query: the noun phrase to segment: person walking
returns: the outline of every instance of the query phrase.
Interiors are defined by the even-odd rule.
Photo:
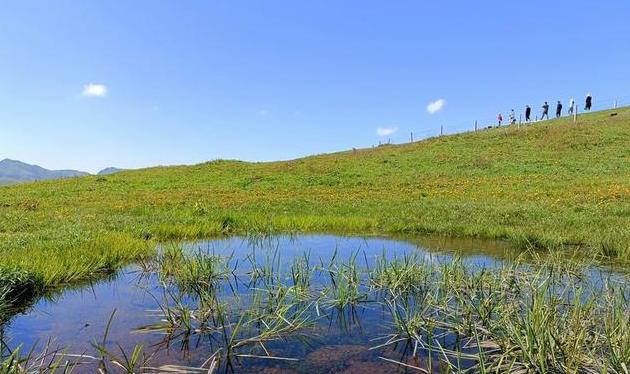
[[[556,113],[556,118],[560,118],[562,114],[562,110],[563,106],[560,101],[557,102]]]
[[[498,126],[501,126],[503,119],[502,115],[500,112],[497,116]]]
[[[516,118],[514,109],[512,109],[510,113],[509,120],[510,118],[510,124],[512,125],[516,124]]]
[[[575,107],[575,102],[574,98],[570,98],[569,103],[568,113],[569,115],[573,115]]]
[[[549,119],[548,114],[549,106],[547,102],[545,101],[542,107],[543,111],[542,115],[541,116],[541,120],[543,120],[545,116]]]
[[[528,105],[527,104],[525,111],[526,122],[530,122],[532,120],[530,119],[531,113],[531,107]]]
[[[589,92],[586,97],[585,104],[585,111],[590,111],[592,106],[592,96]]]

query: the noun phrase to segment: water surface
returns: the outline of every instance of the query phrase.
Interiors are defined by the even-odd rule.
[[[4,337],[11,347],[41,345],[48,339],[53,338],[53,345],[61,346],[68,352],[93,354],[92,342],[101,341],[109,320],[115,310],[115,315],[107,337],[107,345],[120,344],[124,349],[131,350],[135,344],[142,343],[147,351],[156,352],[151,365],[172,364],[195,366],[201,365],[213,351],[214,343],[201,337],[185,341],[181,339],[165,340],[162,334],[136,332],[137,328],[157,322],[160,318],[156,312],[165,294],[159,276],[144,273],[141,265],[131,265],[113,276],[96,282],[90,286],[67,290],[52,298],[43,298],[24,314],[15,317],[4,328]],[[461,256],[468,266],[481,268],[498,266],[516,253],[505,243],[437,238],[416,239],[412,241],[370,237],[348,237],[328,235],[299,235],[256,239],[236,237],[185,244],[185,252],[230,257],[236,274],[240,276],[251,269],[251,254],[257,253],[256,262],[279,256],[282,270],[286,270],[294,259],[307,254],[310,265],[326,263],[335,256],[342,262],[354,256],[361,267],[372,268],[378,255],[393,258],[414,254],[430,262],[450,262],[454,256]],[[320,318],[309,332],[309,339],[289,339],[269,343],[267,347],[280,357],[299,358],[299,362],[249,358],[233,362],[233,370],[239,372],[302,372],[306,373],[359,372],[385,373],[405,369],[382,360],[379,355],[404,362],[407,352],[398,348],[369,349],[379,344],[375,339],[386,335],[391,328],[384,305],[366,303],[353,308],[328,312],[326,318]],[[236,294],[248,293],[247,287],[237,281]],[[413,365],[424,365],[414,361]]]

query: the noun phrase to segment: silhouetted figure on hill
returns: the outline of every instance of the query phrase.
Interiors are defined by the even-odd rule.
[[[590,111],[592,106],[592,97],[590,93],[588,93],[586,97],[585,104],[585,109],[586,111]]]
[[[510,122],[510,124],[514,125],[515,123],[516,125],[516,121],[515,112],[513,108],[510,113],[510,118],[509,116]]]
[[[528,105],[527,104],[525,112],[526,122],[530,122],[531,120],[531,107]]]
[[[575,102],[574,98],[570,98],[569,103],[568,113],[569,115],[573,115],[575,108]]]
[[[498,126],[501,126],[503,119],[502,115],[500,112],[497,116]]]
[[[560,118],[562,114],[562,110],[563,106],[560,101],[557,102],[556,113],[556,118]]]
[[[549,118],[548,115],[549,106],[547,102],[544,102],[543,107],[542,105],[543,112],[541,116],[541,119],[542,121],[545,117],[546,115],[547,119]]]

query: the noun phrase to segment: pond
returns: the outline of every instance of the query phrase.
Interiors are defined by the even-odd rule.
[[[301,235],[254,238],[235,237],[178,245],[161,245],[158,258],[132,265],[105,279],[40,300],[25,313],[14,317],[3,329],[3,339],[10,348],[62,349],[66,353],[83,356],[78,372],[92,372],[106,359],[111,369],[128,363],[127,357],[139,344],[146,358],[130,364],[147,372],[198,372],[194,369],[214,367],[221,372],[336,373],[442,372],[449,367],[473,368],[480,363],[473,354],[486,350],[471,343],[460,330],[467,322],[454,315],[469,306],[488,310],[468,310],[474,321],[491,322],[495,320],[501,300],[486,306],[484,299],[511,298],[516,294],[530,297],[533,289],[521,284],[525,278],[511,266],[517,253],[507,245],[499,242],[429,238],[411,241],[369,237],[350,237],[327,235]],[[578,271],[588,274],[589,284],[579,298],[586,300],[613,281],[622,287],[621,294],[628,295],[625,276],[589,267]],[[575,296],[576,288],[564,289],[575,268],[563,270],[560,281],[551,285],[550,294],[566,297]],[[446,294],[447,289],[456,294],[463,290],[474,291],[477,295],[463,301]],[[477,279],[481,286],[472,286],[468,279]]]

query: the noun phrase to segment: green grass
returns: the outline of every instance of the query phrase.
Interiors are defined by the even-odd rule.
[[[552,257],[538,267],[524,266],[519,260],[496,269],[470,270],[459,259],[440,265],[409,259],[404,262],[385,261],[382,270],[411,269],[424,266],[422,273],[428,274],[422,286],[405,295],[398,292],[398,287],[384,286],[389,296],[384,300],[391,314],[392,333],[383,337],[380,347],[408,342],[415,352],[420,349],[428,353],[428,368],[432,367],[431,355],[437,352],[439,360],[445,360],[454,372],[462,372],[461,361],[469,360],[475,363],[465,373],[626,373],[630,350],[628,330],[628,282],[617,288],[613,282],[598,286],[597,281],[575,274],[569,269],[558,272],[558,257]],[[417,285],[415,280],[409,284]],[[384,287],[376,283],[377,288]],[[458,339],[452,339],[455,333]]]
[[[0,269],[22,269],[32,274],[46,286],[56,286],[112,270],[124,263],[151,253],[157,241],[184,240],[234,233],[273,232],[337,232],[371,234],[437,234],[509,240],[517,245],[544,248],[577,246],[583,251],[630,264],[630,108],[622,108],[614,118],[606,111],[581,116],[577,126],[568,118],[527,126],[503,128],[431,139],[411,144],[386,146],[314,156],[285,162],[251,163],[232,161],[215,161],[192,166],[158,167],[104,176],[94,176],[0,187]]]

